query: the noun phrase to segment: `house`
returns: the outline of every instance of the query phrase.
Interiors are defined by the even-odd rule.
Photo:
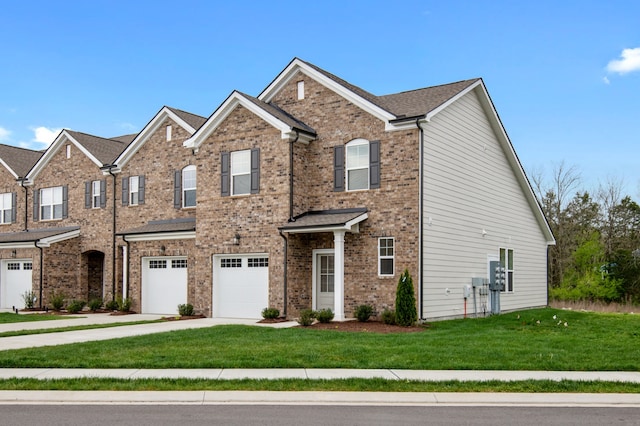
[[[547,303],[546,266],[547,247],[555,241],[481,78],[383,96],[373,95],[297,57],[256,97],[234,90],[208,119],[165,106],[137,136],[106,139],[65,131],[27,174],[32,231],[48,233],[15,256],[36,262],[51,257],[45,252],[63,244],[73,260],[63,266],[45,263],[34,275],[32,287],[63,288],[80,296],[102,292],[103,297],[130,296],[135,310],[150,313],[176,313],[178,304],[193,303],[196,311],[212,317],[259,318],[263,307],[275,307],[291,318],[304,309],[332,309],[337,320],[349,319],[358,305],[370,304],[377,313],[393,308],[398,277],[407,268],[413,277],[421,320],[463,316],[467,307],[466,289],[475,277],[490,277],[490,261],[502,261],[507,282],[501,296],[502,311],[541,306]],[[62,186],[61,218],[41,221],[48,189]],[[25,232],[13,227],[0,236],[0,258],[6,259]]]

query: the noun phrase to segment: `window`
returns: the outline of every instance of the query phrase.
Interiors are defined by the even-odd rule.
[[[172,260],[172,268],[187,268],[187,260],[185,259],[174,259],[176,260]]]
[[[139,201],[139,177],[137,176],[131,176],[129,179],[129,204],[132,205],[138,205]]]
[[[514,292],[514,253],[513,249],[500,248],[500,263],[504,266],[505,270],[505,292]]]
[[[346,147],[346,167],[347,189],[352,190],[369,189],[369,145],[368,141],[358,140],[359,141],[350,142]]]
[[[63,187],[55,187],[51,188],[45,188],[40,190],[40,220],[54,220],[63,218]]]
[[[166,269],[167,267],[167,261],[165,260],[150,260],[149,263],[149,269]]]
[[[248,261],[248,266],[249,268],[256,267],[268,267],[268,258],[249,258]]]
[[[242,259],[240,258],[223,258],[225,259],[221,259],[221,268],[241,268],[242,266]]]
[[[383,237],[378,239],[378,254],[379,276],[394,276],[394,238],[387,237]]]
[[[100,180],[98,181],[89,181],[85,182],[85,208],[89,209],[106,208],[106,180]]]
[[[13,222],[14,208],[14,199],[15,197],[13,193],[4,193],[0,195],[0,224],[7,224]]]
[[[92,208],[99,208],[100,206],[100,181],[93,181],[92,184]]]
[[[232,195],[241,195],[250,193],[251,174],[250,152],[249,150],[231,152],[231,187]]]
[[[33,269],[33,265],[32,262],[25,262],[23,265],[23,269],[26,270],[31,270]]]
[[[380,188],[380,141],[368,141],[364,139],[356,139],[344,145],[339,145],[334,147],[334,191],[349,191],[358,190],[375,189]]]
[[[8,263],[7,266],[7,270],[20,270],[20,263]]]
[[[196,166],[186,166],[182,171],[182,207],[196,207]]]
[[[122,180],[122,206],[145,204],[145,176],[143,175],[136,176],[124,177]]]

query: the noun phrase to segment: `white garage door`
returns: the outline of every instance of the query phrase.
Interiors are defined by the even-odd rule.
[[[2,260],[2,269],[0,279],[0,308],[12,309],[14,307],[20,309],[25,307],[23,295],[27,292],[32,291],[32,260]]]
[[[178,314],[178,305],[187,303],[187,258],[183,257],[161,257],[159,258],[143,258],[142,283],[142,313],[165,314]]]
[[[214,256],[213,297],[213,316],[225,318],[261,318],[261,311],[268,306],[268,260],[268,256],[264,254],[251,254],[249,255]]]

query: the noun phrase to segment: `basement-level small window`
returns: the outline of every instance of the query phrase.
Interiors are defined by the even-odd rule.
[[[379,276],[393,276],[394,274],[395,255],[394,254],[394,237],[383,237],[378,239],[378,254]]]

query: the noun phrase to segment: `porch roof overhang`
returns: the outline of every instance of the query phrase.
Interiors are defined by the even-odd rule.
[[[147,224],[140,227],[134,228],[116,233],[119,236],[123,236],[125,240],[130,242],[141,241],[173,240],[178,239],[194,239],[196,230],[196,222],[195,218],[183,218],[178,219],[151,221]]]
[[[0,249],[35,248],[33,247],[45,248],[49,247],[53,244],[59,242],[78,237],[80,234],[80,227],[61,227],[59,228],[51,228],[35,229],[24,231],[0,234]]]
[[[354,233],[359,233],[359,223],[368,218],[368,208],[354,208],[352,209],[339,209],[316,211],[310,211],[295,217],[285,225],[278,228],[281,232],[290,234],[297,233],[308,233],[329,232],[342,231]]]

